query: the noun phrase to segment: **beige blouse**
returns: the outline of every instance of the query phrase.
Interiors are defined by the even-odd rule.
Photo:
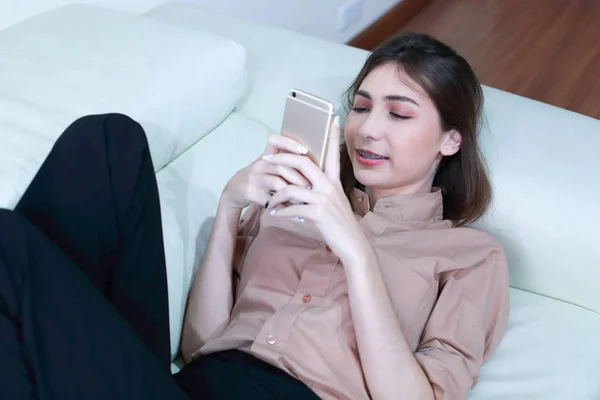
[[[409,345],[432,385],[437,399],[465,399],[478,378],[480,368],[498,344],[505,329],[509,310],[508,269],[502,248],[491,235],[469,228],[453,228],[451,222],[443,219],[442,195],[439,189],[427,194],[391,197],[379,200],[371,212],[368,195],[356,188],[351,201],[356,217],[374,248],[401,328]],[[240,223],[239,250],[245,250],[238,268],[240,278],[229,325],[222,334],[187,356],[192,357],[228,349],[241,349],[284,370],[307,385],[323,399],[342,399],[361,400],[370,398],[359,356],[350,309],[344,268],[313,226],[270,215],[257,207]],[[185,318],[193,321],[193,314]]]

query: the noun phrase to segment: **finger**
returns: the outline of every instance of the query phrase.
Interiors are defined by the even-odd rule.
[[[281,165],[271,164],[266,161],[261,169],[261,173],[270,174],[279,176],[289,183],[298,186],[302,187],[306,187],[310,186],[310,182],[297,170],[286,166]]]
[[[269,202],[271,198],[271,195],[266,191],[262,189],[257,187],[252,192],[250,196],[248,196],[248,199],[253,202],[259,204],[264,207],[267,207]]]
[[[277,147],[272,144],[270,138],[272,136],[276,136],[274,135],[270,135],[268,140],[264,151],[263,152],[262,156],[275,154],[279,151],[277,151]]]
[[[327,183],[327,178],[311,159],[307,157],[294,154],[284,153],[278,153],[280,154],[264,156],[263,159],[269,163],[275,165],[280,165],[292,168],[297,170],[308,180],[310,185],[315,189]]]
[[[272,195],[290,185],[290,184],[280,177],[275,175],[269,175],[267,174],[262,177],[264,183],[261,185],[263,188],[265,193],[268,193],[269,198],[265,204],[265,207],[272,203]],[[299,202],[291,200],[290,203],[297,203]]]
[[[276,154],[281,151],[285,151],[291,153],[304,155],[308,153],[308,149],[303,145],[297,141],[288,137],[281,135],[274,134],[269,137],[267,146],[263,155]]]
[[[332,125],[325,160],[325,174],[332,182],[336,182],[340,180],[340,141],[341,131],[340,127],[339,116],[336,115],[332,123]]]
[[[314,192],[304,188],[292,185],[289,185],[281,190],[274,193],[269,202],[269,208],[273,209],[285,203],[301,204],[304,203],[311,204],[320,202],[320,196]]]
[[[276,192],[282,190],[289,185],[284,179],[280,177],[275,175],[266,174],[261,176],[261,180],[262,182],[258,185],[267,193],[272,192]]]
[[[298,205],[292,205],[287,207],[274,209],[270,210],[271,215],[284,218],[294,218],[300,221],[305,220],[313,220],[314,210],[315,206],[310,204],[302,204]]]

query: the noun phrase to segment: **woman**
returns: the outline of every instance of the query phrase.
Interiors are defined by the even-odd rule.
[[[445,45],[426,35],[405,34],[393,37],[373,52],[348,92],[348,110],[341,147],[339,126],[334,126],[324,172],[310,162],[299,142],[273,135],[262,157],[237,173],[223,190],[208,246],[188,300],[181,349],[188,364],[172,380],[168,373],[168,322],[164,260],[156,185],[143,130],[124,116],[89,117],[77,122],[63,134],[14,212],[1,212],[0,265],[0,341],[9,354],[1,363],[0,394],[7,398],[248,399],[464,399],[478,378],[480,368],[500,342],[508,316],[508,272],[502,248],[491,236],[464,226],[482,216],[490,203],[490,187],[476,140],[482,111],[482,89],[466,61]]]

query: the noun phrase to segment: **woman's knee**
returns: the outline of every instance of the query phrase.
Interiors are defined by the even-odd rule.
[[[144,130],[140,124],[129,116],[118,113],[111,113],[107,114],[101,114],[84,116],[74,121],[62,134],[57,143],[66,141],[70,142],[91,141],[100,145],[109,145],[110,147],[125,148],[139,148],[148,146],[146,135]]]

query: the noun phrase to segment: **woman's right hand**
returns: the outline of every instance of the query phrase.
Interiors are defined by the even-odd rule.
[[[251,164],[237,172],[228,182],[222,194],[222,200],[226,201],[231,207],[243,209],[253,203],[266,205],[274,192],[278,191],[291,184],[305,187],[309,186],[309,181],[297,170],[292,168],[268,163],[265,159],[281,151],[302,155],[307,154],[307,149],[298,142],[290,138],[280,135],[270,135],[266,149],[261,156]]]

